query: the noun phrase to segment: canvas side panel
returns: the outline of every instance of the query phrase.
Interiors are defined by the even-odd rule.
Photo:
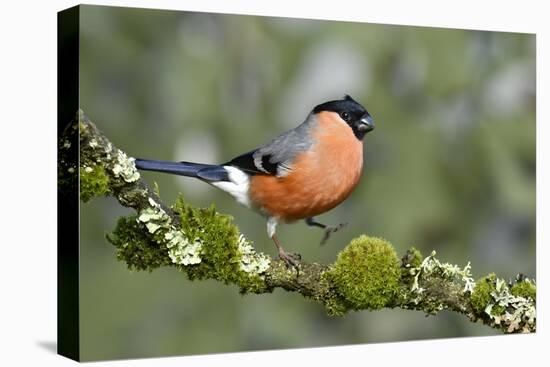
[[[57,196],[58,212],[57,231],[58,235],[57,310],[57,348],[58,354],[76,360],[80,359],[79,342],[79,191],[78,187],[79,147],[77,111],[79,107],[79,6],[58,12],[58,91],[57,100],[58,106],[58,192]],[[71,129],[74,133],[66,134],[67,129]]]

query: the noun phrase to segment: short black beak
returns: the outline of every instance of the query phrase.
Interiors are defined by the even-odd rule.
[[[358,122],[358,124],[357,129],[363,133],[367,133],[373,130],[375,127],[374,121],[370,115],[364,115]]]

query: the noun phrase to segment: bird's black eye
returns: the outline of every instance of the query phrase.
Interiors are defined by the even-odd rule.
[[[350,116],[348,112],[347,111],[343,111],[342,113],[341,111],[341,115],[342,119],[346,121],[347,122],[351,121],[350,120]]]

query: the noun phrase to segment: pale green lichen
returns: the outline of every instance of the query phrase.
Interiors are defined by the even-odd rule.
[[[145,224],[149,232],[153,234],[161,227],[166,227],[171,223],[171,219],[162,209],[158,208],[153,208],[149,207],[139,212],[141,213],[137,219],[141,222]]]
[[[521,331],[526,332],[535,331],[536,311],[534,304],[528,298],[515,296],[510,291],[510,289],[504,280],[497,278],[494,290],[491,294],[493,301],[487,305],[485,312],[492,317],[497,325],[502,325],[507,328],[507,332]],[[494,315],[490,309],[499,306],[506,311],[501,315]]]
[[[202,246],[200,239],[195,239],[192,243],[179,231],[171,231],[166,233],[164,237],[168,241],[166,245],[169,249],[168,254],[173,263],[185,265],[197,264],[201,262],[200,254]]]
[[[509,333],[518,331],[523,332],[531,332],[536,330],[536,310],[533,298],[529,295],[526,297],[513,294],[507,282],[499,278],[493,273],[478,280],[470,297],[472,306],[477,312],[486,314],[497,325],[499,325]],[[531,280],[527,280],[532,286]]]
[[[104,147],[104,151],[105,157],[107,160],[111,160],[111,153],[113,149],[113,147],[111,143],[109,141]]]
[[[474,290],[475,282],[473,278],[472,278],[470,262],[463,268],[453,264],[440,262],[436,257],[435,259],[436,252],[432,251],[431,255],[425,258],[418,267],[410,267],[410,274],[413,275],[413,282],[411,287],[411,291],[420,294],[424,293],[424,289],[420,286],[420,278],[424,276],[439,275],[446,279],[453,281],[461,281],[464,285],[462,292],[465,293],[470,293]]]
[[[116,162],[113,167],[112,170],[115,176],[121,178],[127,182],[134,182],[136,181],[141,177],[135,166],[135,159],[127,156],[123,151],[117,150]]]
[[[93,138],[89,141],[89,146],[94,149],[98,146],[98,142]]]
[[[158,231],[162,232],[159,236],[155,237],[158,242],[162,242],[168,250],[168,255],[174,264],[188,265],[201,263],[200,253],[203,244],[196,238],[191,242],[185,235],[185,234],[171,225],[172,220],[165,211],[161,208],[160,204],[156,203],[151,197],[148,200],[151,206],[141,211],[137,220],[145,225],[149,233],[155,235]]]
[[[248,273],[262,274],[269,268],[270,264],[270,257],[262,253],[257,253],[252,246],[248,240],[240,233],[238,241],[238,250],[240,254],[240,269],[245,272]]]

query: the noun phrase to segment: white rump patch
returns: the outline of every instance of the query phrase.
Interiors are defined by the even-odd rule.
[[[248,193],[250,180],[248,175],[244,172],[236,167],[230,166],[224,166],[224,168],[228,173],[230,181],[208,182],[212,185],[228,193],[235,198],[236,201],[245,206],[250,208],[251,206],[250,198]]]

